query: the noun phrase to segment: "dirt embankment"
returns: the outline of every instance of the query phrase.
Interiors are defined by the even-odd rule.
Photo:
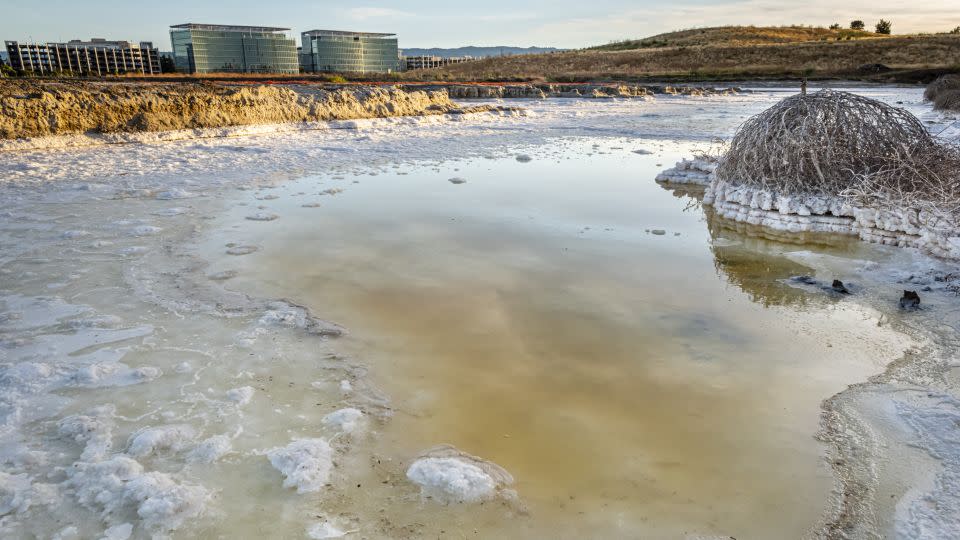
[[[206,84],[145,84],[33,81],[0,82],[0,138],[11,139],[77,133],[104,133],[161,131],[246,125],[422,115],[453,114],[488,111],[491,107],[462,107],[452,102],[446,91],[405,90],[392,87],[357,87],[334,89],[272,85],[252,86],[233,86]]]
[[[690,95],[694,96],[713,95],[726,95],[743,91],[737,87],[722,88],[682,86],[604,84],[518,84],[496,85],[473,84],[463,85],[451,84],[444,87],[449,95],[456,99],[464,99],[481,98],[485,99],[506,98],[582,98],[643,98],[658,95]]]

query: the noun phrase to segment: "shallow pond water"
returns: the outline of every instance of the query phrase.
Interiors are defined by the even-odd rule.
[[[691,194],[677,193],[652,182],[661,165],[690,153],[689,145],[647,140],[653,155],[639,155],[629,141],[586,138],[560,141],[528,162],[507,157],[393,171],[373,176],[316,176],[241,195],[235,206],[214,222],[197,249],[204,253],[223,253],[225,244],[256,245],[260,250],[244,257],[214,256],[209,272],[237,271],[226,287],[262,297],[293,299],[352,330],[337,342],[335,349],[368,365],[373,381],[389,395],[394,414],[369,444],[371,453],[399,461],[398,469],[426,448],[445,442],[501,465],[514,475],[523,509],[418,506],[420,514],[372,489],[352,504],[384,506],[381,515],[394,526],[418,523],[417,535],[451,537],[521,533],[541,537],[730,535],[738,538],[801,537],[813,530],[828,503],[833,482],[816,435],[822,400],[879,370],[911,344],[909,339],[878,325],[879,314],[829,293],[792,287],[788,278],[810,270],[781,256],[784,245],[744,236],[711,221]],[[816,249],[882,258],[884,251],[837,239],[837,246]],[[375,471],[359,467],[351,474],[362,485],[377,483]],[[248,219],[260,213],[278,216],[275,220]]]

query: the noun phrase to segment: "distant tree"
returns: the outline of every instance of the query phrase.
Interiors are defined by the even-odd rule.
[[[953,34],[960,34],[960,26],[957,26],[952,30],[948,33]]]
[[[831,24],[829,27],[830,30],[839,30],[841,26],[839,23],[833,23],[835,24]]]
[[[850,29],[855,30],[864,30],[865,28],[865,23],[861,20],[853,20],[850,24]]]
[[[876,24],[875,29],[876,34],[883,34],[887,35],[891,34],[891,30],[892,26],[891,22],[883,19],[879,19],[881,20]]]

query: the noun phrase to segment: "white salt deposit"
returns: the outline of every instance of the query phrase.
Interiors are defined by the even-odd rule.
[[[231,389],[226,392],[227,398],[241,406],[248,404],[254,396],[255,391],[250,385],[238,388]]]
[[[325,426],[347,433],[352,433],[360,427],[364,418],[363,412],[355,408],[345,408],[330,413],[323,417],[322,421]]]
[[[137,457],[145,457],[159,452],[168,451],[176,452],[182,449],[196,437],[195,429],[188,425],[168,425],[146,428],[132,435],[129,442],[127,452],[131,455]]]
[[[791,233],[811,232],[851,235],[868,242],[904,247],[914,247],[943,258],[960,259],[960,228],[929,212],[910,208],[879,209],[858,207],[839,197],[782,195],[755,188],[721,181],[714,178],[706,191],[703,203],[714,207],[718,215],[727,219]]]
[[[693,159],[684,159],[677,163],[673,168],[667,169],[658,174],[655,180],[660,182],[676,184],[709,185],[712,179],[717,166],[716,162],[700,158]]]
[[[99,513],[104,520],[133,511],[146,529],[160,533],[178,529],[187,521],[197,518],[204,513],[210,493],[202,487],[178,481],[174,475],[158,472],[146,472],[138,462],[126,456],[116,455],[107,460],[95,463],[77,462],[68,472],[69,477],[65,484],[72,489],[79,503]]]
[[[896,401],[897,414],[915,431],[917,439],[916,444],[941,463],[942,469],[935,477],[933,489],[929,492],[916,494],[913,500],[898,506],[895,519],[897,537],[902,538],[929,540],[954,538],[960,530],[960,428],[960,400],[948,394],[927,393],[916,402]]]
[[[279,216],[276,214],[265,212],[259,212],[248,216],[247,215],[245,219],[253,221],[272,221],[278,219]]]
[[[234,246],[227,249],[226,253],[230,255],[238,256],[247,255],[255,252],[259,250],[258,246],[245,245],[240,245],[238,246]]]
[[[443,504],[460,503],[475,503],[490,500],[498,496],[501,490],[513,482],[512,476],[499,466],[458,450],[452,446],[444,445],[427,451],[412,463],[406,473],[408,479],[420,487],[422,496]]]
[[[198,463],[205,464],[214,463],[232,451],[232,442],[229,436],[221,434],[206,439],[195,446],[187,455],[187,460],[192,463]]]
[[[295,487],[298,493],[304,493],[320,491],[328,483],[333,466],[333,451],[326,440],[318,438],[296,440],[284,447],[272,449],[265,454],[270,462],[284,477],[283,486],[289,488]]]
[[[129,539],[133,532],[133,526],[130,522],[113,526],[106,529],[101,540],[125,540]]]
[[[347,533],[331,524],[332,523],[326,521],[313,524],[307,530],[307,536],[314,540],[318,540],[334,538],[343,538]]]

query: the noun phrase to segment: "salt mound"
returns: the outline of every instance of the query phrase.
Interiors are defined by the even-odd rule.
[[[329,444],[322,438],[296,440],[284,447],[271,449],[266,455],[272,465],[284,475],[283,486],[288,488],[296,487],[298,493],[315,492],[321,490],[328,481],[333,467],[332,457],[333,451]]]
[[[503,493],[505,487],[513,483],[513,477],[505,470],[497,465],[461,451],[450,445],[442,445],[427,451],[411,464],[407,471],[407,479],[421,487],[421,496],[444,504],[457,503],[473,503],[491,500]]]
[[[145,528],[161,532],[178,529],[187,521],[200,517],[205,511],[206,502],[210,496],[209,492],[201,486],[179,483],[169,474],[158,472],[145,472],[138,462],[126,456],[117,455],[108,460],[96,463],[79,462],[67,471],[71,475],[65,484],[73,489],[79,503],[92,510],[99,510],[102,518],[106,520],[132,510],[140,517]]]

